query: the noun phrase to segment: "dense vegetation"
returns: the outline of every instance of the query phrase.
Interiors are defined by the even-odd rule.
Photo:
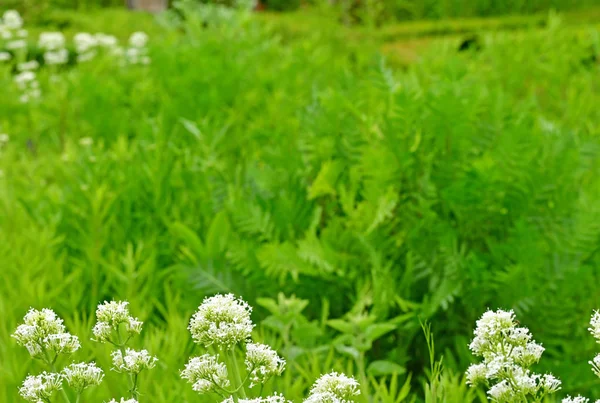
[[[430,361],[420,322],[431,322],[438,355],[444,354],[444,384],[447,402],[467,402],[482,398],[467,390],[461,375],[472,360],[467,347],[476,318],[487,308],[512,308],[547,349],[540,368],[563,378],[565,392],[600,396],[587,362],[597,348],[586,330],[592,310],[600,307],[598,288],[600,260],[600,132],[599,27],[593,24],[568,26],[552,13],[542,28],[480,34],[479,46],[458,53],[458,38],[436,38],[416,63],[404,69],[393,68],[378,51],[375,36],[347,37],[326,25],[299,36],[252,18],[222,21],[215,16],[201,17],[192,9],[160,17],[157,23],[116,10],[80,18],[93,24],[88,30],[118,28],[122,38],[141,26],[149,32],[152,63],[147,66],[119,66],[102,59],[57,70],[42,66],[39,75],[43,94],[40,103],[21,104],[11,65],[0,65],[0,131],[11,137],[0,145],[0,312],[0,401],[15,402],[17,387],[31,367],[24,351],[17,349],[9,337],[29,307],[53,307],[82,340],[90,337],[96,304],[105,299],[124,298],[147,325],[140,342],[161,359],[142,388],[150,402],[199,401],[177,374],[194,347],[185,326],[204,296],[231,291],[256,306],[257,337],[284,352],[291,364],[283,377],[271,386],[297,400],[318,375],[331,368],[357,374],[364,365],[372,377],[371,394],[384,403],[400,401],[402,383],[411,387],[409,398],[421,399]],[[104,347],[87,342],[78,357],[110,367]],[[93,396],[106,400],[120,392],[104,384]],[[286,302],[278,293],[306,300]],[[83,29],[74,14],[70,29]]]
[[[585,8],[597,4],[596,0],[506,0],[500,1],[478,0],[302,0],[260,0],[261,6],[273,11],[288,11],[297,9],[301,7],[332,7],[344,21],[349,22],[364,21],[374,17],[377,21],[431,19],[466,17],[529,14],[544,12],[551,10],[565,11]],[[130,2],[139,0],[4,0],[4,5],[33,13],[46,12],[55,8],[87,10],[102,7],[123,7]],[[203,3],[232,4],[237,0],[195,0]],[[167,4],[175,4],[175,0],[167,0]]]

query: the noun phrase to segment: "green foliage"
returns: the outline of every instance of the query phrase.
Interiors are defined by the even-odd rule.
[[[89,339],[96,304],[108,298],[127,299],[147,326],[141,344],[162,360],[140,387],[154,402],[191,401],[196,397],[177,376],[193,347],[185,326],[203,296],[230,291],[261,307],[255,314],[259,336],[293,359],[283,377],[271,386],[298,400],[318,375],[332,369],[356,374],[374,402],[409,402],[432,398],[431,385],[445,392],[434,401],[460,402],[483,401],[479,392],[466,389],[461,375],[471,359],[466,346],[475,320],[488,307],[513,308],[547,349],[543,365],[565,381],[564,392],[594,395],[596,383],[586,363],[595,349],[585,331],[591,310],[600,307],[596,286],[599,280],[600,199],[600,123],[597,63],[584,62],[599,53],[598,26],[566,26],[553,13],[542,28],[483,34],[480,52],[457,53],[457,38],[438,38],[420,61],[404,70],[395,70],[373,48],[330,32],[327,26],[295,38],[249,17],[211,24],[188,9],[184,20],[176,12],[161,17],[150,33],[151,66],[122,67],[101,60],[63,70],[57,83],[45,68],[40,73],[44,101],[36,105],[21,105],[10,68],[0,65],[0,131],[11,137],[0,149],[0,317],[0,401],[14,402],[18,384],[30,368],[23,351],[15,348],[9,334],[29,307],[54,307],[72,332]],[[427,379],[430,357],[418,319],[432,323],[438,354],[444,353],[445,372]],[[113,11],[93,19],[94,29],[110,32],[114,22],[135,17]],[[94,360],[109,368],[104,347],[86,344],[77,358]],[[101,402],[122,391],[104,386],[93,396]],[[94,139],[90,147],[79,143],[85,136]],[[119,23],[122,37],[129,26]]]
[[[301,0],[266,0],[265,3],[269,10],[280,11],[291,11],[295,10],[299,8],[302,2]]]

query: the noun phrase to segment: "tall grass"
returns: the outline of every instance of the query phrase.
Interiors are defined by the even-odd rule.
[[[320,373],[332,369],[361,374],[375,401],[409,401],[445,391],[446,401],[480,401],[458,375],[472,359],[466,347],[474,321],[487,307],[513,308],[547,349],[545,366],[565,381],[565,391],[593,393],[597,382],[584,364],[595,350],[584,329],[592,309],[599,307],[598,282],[600,223],[600,165],[598,66],[590,57],[599,50],[597,26],[566,28],[553,16],[543,30],[485,35],[481,52],[458,53],[453,41],[440,40],[422,60],[405,71],[394,71],[373,48],[358,46],[323,29],[300,38],[284,37],[251,19],[239,25],[205,25],[190,14],[186,23],[157,27],[151,36],[152,65],[122,68],[102,60],[64,70],[57,82],[48,71],[41,73],[43,100],[39,105],[21,105],[8,68],[0,68],[0,129],[12,138],[0,151],[0,401],[14,402],[18,384],[32,366],[9,336],[28,307],[52,306],[65,320],[69,330],[88,340],[97,303],[114,297],[131,301],[131,309],[148,324],[141,343],[160,357],[160,363],[140,388],[147,402],[198,401],[177,375],[194,347],[186,330],[188,318],[205,295],[231,291],[266,308],[255,311],[256,322],[268,318],[257,331],[259,338],[289,349],[289,372],[272,387],[297,400]],[[280,291],[308,301],[285,331],[274,325],[274,306],[263,298],[275,298]],[[419,323],[429,321],[447,372],[425,376],[431,360]],[[86,343],[77,358],[93,359],[106,368],[110,367],[104,347]],[[111,389],[111,373],[93,401],[108,400],[124,391]],[[365,347],[364,340],[383,324],[388,329]]]

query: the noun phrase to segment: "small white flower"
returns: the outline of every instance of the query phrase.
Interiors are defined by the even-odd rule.
[[[96,311],[97,321],[106,322],[112,325],[123,323],[127,321],[130,315],[128,308],[129,302],[125,301],[106,301],[102,304],[99,304]]]
[[[244,399],[238,399],[238,403],[288,403],[289,401],[285,399],[283,395],[279,394],[275,394],[264,398]],[[234,403],[232,396],[222,401],[222,403]]]
[[[48,51],[55,51],[63,49],[65,46],[65,39],[64,35],[60,32],[44,32],[40,34],[38,44],[41,49]]]
[[[121,398],[120,401],[113,399],[107,403],[137,403],[139,402],[135,399],[129,399]]]
[[[61,49],[50,51],[45,52],[43,56],[44,60],[47,65],[59,65],[68,63],[68,58],[69,54],[67,49]]]
[[[124,356],[120,350],[115,351],[111,354],[113,361],[113,369],[118,372],[123,372],[137,374],[146,369],[150,369],[154,368],[158,359],[150,355],[147,350],[142,350],[138,351],[128,348]]]
[[[2,20],[3,20],[4,25],[13,30],[18,30],[22,27],[23,23],[23,20],[20,15],[18,11],[14,10],[8,10],[4,12]]]
[[[18,344],[27,348],[31,355],[35,357],[40,356],[42,352],[42,348],[47,348],[62,350],[61,343],[55,340],[55,338],[67,337],[58,335],[69,335],[69,341],[64,348],[72,350],[77,343],[70,337],[74,337],[65,332],[65,327],[62,320],[57,316],[55,312],[49,309],[43,309],[39,311],[32,308],[28,312],[24,318],[24,323],[18,326],[12,337],[15,338]]]
[[[36,70],[39,68],[39,64],[36,60],[32,60],[30,61],[21,63],[17,65],[17,69],[22,72],[25,71],[31,71]]]
[[[117,38],[111,35],[107,35],[102,33],[97,33],[95,36],[96,43],[100,46],[107,48],[112,48],[118,45],[118,41]]]
[[[600,354],[598,354],[592,359],[594,360],[589,361],[589,363],[592,367],[592,371],[596,374],[596,376],[600,377]]]
[[[23,49],[27,47],[27,42],[23,39],[19,39],[17,40],[13,40],[6,43],[6,49],[10,50],[14,50]]]
[[[85,53],[95,48],[98,44],[97,38],[93,35],[83,32],[85,33],[77,33],[73,39],[77,53]]]
[[[316,393],[312,394],[306,399],[305,399],[303,403],[348,403],[349,401],[341,399],[333,393],[329,392],[323,392],[321,393]]]
[[[26,400],[36,403],[45,402],[49,402],[53,394],[62,388],[62,377],[58,374],[45,372],[40,375],[34,376],[28,376],[24,381],[19,391],[20,395]]]
[[[596,338],[597,342],[600,343],[600,311],[594,311],[590,323],[591,327],[587,329],[590,331],[594,338]]]
[[[219,362],[215,356],[206,354],[201,356],[191,358],[181,372],[181,377],[191,383],[194,390],[202,394],[218,390],[218,388],[225,388],[229,386],[228,374],[225,364]]]
[[[57,334],[51,334],[44,338],[44,347],[48,350],[52,351],[56,354],[71,354],[76,351],[80,348],[80,343],[78,337],[67,333],[59,333]]]
[[[97,55],[97,52],[94,50],[92,50],[85,53],[80,53],[82,54],[77,55],[76,59],[78,63],[82,63],[93,60]]]
[[[109,323],[105,322],[97,322],[94,327],[92,331],[97,342],[104,342],[108,341],[112,333],[112,328]]]
[[[487,368],[485,364],[481,363],[479,364],[473,364],[467,369],[466,374],[466,379],[467,383],[471,386],[475,386],[486,381],[487,375]]]
[[[130,36],[129,41],[130,46],[137,48],[144,48],[146,45],[148,41],[148,35],[143,32],[135,32]]]
[[[541,379],[540,386],[546,393],[553,393],[559,390],[561,386],[562,382],[554,376],[551,374],[544,374]]]
[[[492,386],[488,392],[488,394],[493,401],[497,401],[508,402],[513,400],[515,396],[515,393],[513,389],[506,380],[504,380]]]
[[[359,384],[356,380],[343,374],[339,374],[335,372],[331,372],[331,373],[323,375],[317,380],[311,389],[310,395],[322,395],[325,397],[331,394],[343,401],[347,401],[360,394]]]
[[[284,371],[286,362],[268,345],[257,343],[249,343],[246,347],[246,357],[245,361],[246,367],[249,372],[249,377],[251,381],[250,387],[253,387],[255,384],[264,383],[273,376],[280,375]]]
[[[254,326],[251,320],[250,316],[252,308],[244,301],[240,299],[236,299],[231,293],[227,295],[217,295],[206,298],[192,317],[188,328],[195,342],[206,346],[215,345],[218,347],[230,349],[234,346],[240,343],[245,343],[250,337]]]
[[[562,400],[562,403],[589,403],[589,399],[586,398],[581,396],[574,397],[568,396]]]
[[[2,51],[0,51],[0,62],[3,62],[8,61],[12,59],[12,55],[8,52]]]
[[[127,301],[106,301],[102,304],[99,304],[96,313],[98,321],[93,328],[93,333],[97,341],[102,342],[109,341],[114,331],[118,334],[119,326],[123,324],[126,331],[130,336],[141,333],[143,323],[130,315]],[[82,146],[88,147],[93,144],[93,138],[85,137],[79,140]]]
[[[77,393],[81,393],[85,389],[91,386],[97,386],[102,382],[104,375],[103,371],[93,362],[89,363],[85,363],[75,363],[64,368],[63,373],[63,377],[71,388],[73,388]]]

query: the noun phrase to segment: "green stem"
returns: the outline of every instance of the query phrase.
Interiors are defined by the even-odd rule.
[[[50,359],[49,352],[45,349],[44,348],[44,353],[46,364],[50,367],[52,372],[54,373],[58,373],[57,368],[56,370],[55,362],[57,358],[58,354],[54,359]],[[67,403],[71,403],[71,401],[65,389],[61,387],[60,391],[61,390],[63,396]]]
[[[81,393],[80,393],[78,394],[77,395],[76,402],[74,403],[79,403],[80,401]]]
[[[134,374],[128,373],[129,382],[131,397],[137,400],[139,396],[139,394],[136,387],[137,381],[137,373],[134,378]],[[119,327],[117,330],[118,343],[117,345],[123,357],[125,357],[126,353],[125,345],[127,341],[123,344],[121,334]]]
[[[232,390],[232,395],[234,402],[238,402],[240,397],[242,398],[246,398],[245,390],[244,390],[242,381],[238,370],[237,363],[235,355],[235,351],[233,349],[229,350],[221,350],[221,355],[224,360],[228,370],[228,374],[231,382]]]
[[[361,389],[361,393],[364,397],[365,401],[369,401],[370,397],[370,394],[368,380],[366,375],[365,366],[365,357],[363,352],[361,352],[357,361],[357,363],[359,374]]]

